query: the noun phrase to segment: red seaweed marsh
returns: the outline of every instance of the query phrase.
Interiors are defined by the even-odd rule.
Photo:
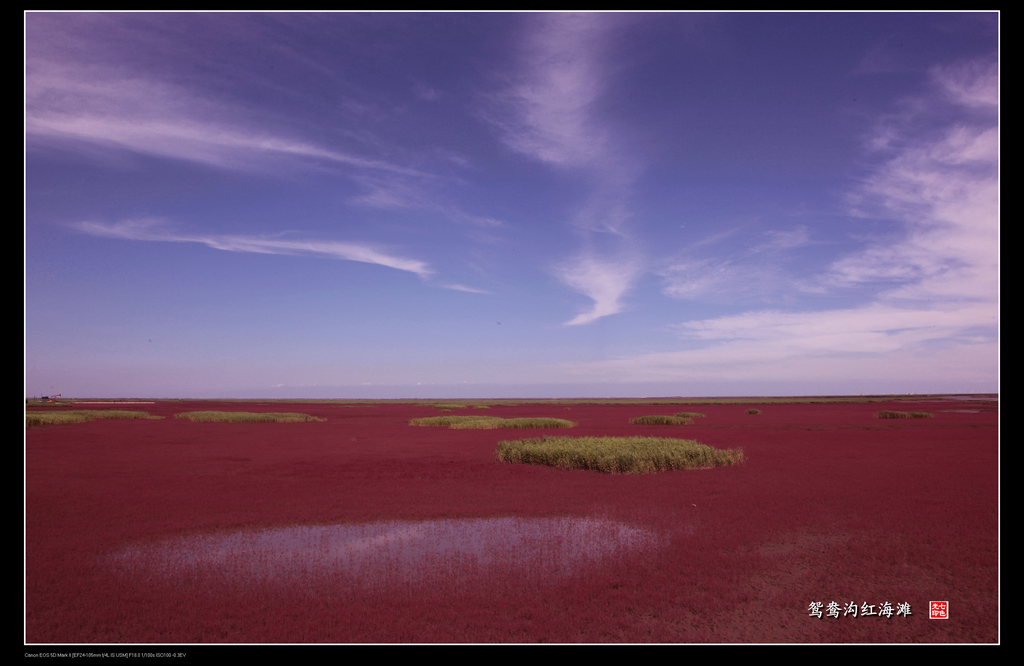
[[[991,643],[999,641],[998,401],[966,397],[877,402],[664,404],[551,402],[436,406],[431,402],[308,403],[163,401],[125,406],[163,419],[107,419],[29,427],[25,434],[25,638],[27,643],[831,643]],[[500,461],[495,454],[500,441],[548,437],[677,437],[720,449],[743,449],[741,464],[630,475]],[[439,416],[442,409],[503,419],[563,419],[576,425],[557,429],[416,427],[410,420]],[[195,411],[298,412],[320,419],[308,422],[197,422],[174,416]],[[648,425],[631,419],[700,412],[689,424]],[[948,620],[929,619],[930,601],[948,601]],[[926,418],[877,418],[883,410],[930,415]]]

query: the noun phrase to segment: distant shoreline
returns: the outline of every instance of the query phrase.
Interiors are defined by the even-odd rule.
[[[831,403],[898,401],[910,402],[940,400],[999,401],[999,393],[960,394],[881,394],[847,395],[689,397],[675,396],[653,397],[613,397],[537,398],[313,398],[174,398],[139,400],[127,399],[109,399],[91,400],[59,399],[57,403],[72,404],[153,404],[160,402],[226,402],[249,403],[297,403],[380,404],[393,403],[430,404],[440,402],[458,402],[483,405],[544,404],[732,404]],[[37,398],[27,398],[26,402],[41,401]]]

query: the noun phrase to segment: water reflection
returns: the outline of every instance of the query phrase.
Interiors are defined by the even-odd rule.
[[[213,581],[247,585],[260,584],[309,585],[335,580],[353,588],[371,589],[399,585],[461,583],[528,574],[535,577],[574,575],[595,564],[629,553],[658,547],[661,539],[650,531],[605,520],[590,518],[490,518],[407,522],[398,521],[347,525],[301,526],[190,537],[127,549],[114,557],[114,565],[124,573],[171,581]]]

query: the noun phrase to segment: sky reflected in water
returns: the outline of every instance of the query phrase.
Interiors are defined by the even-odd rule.
[[[632,552],[657,548],[663,540],[653,532],[607,520],[591,518],[490,518],[482,519],[404,521],[318,526],[299,526],[189,537],[132,547],[114,555],[114,567],[128,575],[136,574],[169,582],[210,581],[246,586],[282,584],[289,586],[337,582],[357,590],[426,584],[463,583],[505,576],[558,577],[576,575],[587,568]]]

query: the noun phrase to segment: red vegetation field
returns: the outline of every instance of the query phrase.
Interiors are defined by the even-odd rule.
[[[411,428],[409,419],[440,414],[428,405],[385,403],[370,405],[172,402],[133,406],[165,420],[101,421],[30,428],[25,434],[25,641],[39,643],[662,642],[998,642],[998,403],[939,400],[923,403],[684,405],[515,405],[457,413],[572,419],[580,425],[552,435],[647,435],[693,439],[718,448],[743,448],[748,460],[739,466],[644,475],[614,475],[497,462],[498,441],[543,435],[546,431]],[[327,419],[317,423],[194,423],[172,418],[175,413],[194,410],[299,411]],[[629,418],[684,410],[706,413],[689,426],[630,426]],[[932,419],[879,420],[882,409],[932,412]],[[948,620],[929,620],[929,601],[948,601]],[[829,616],[829,602],[837,603],[839,617]]]

